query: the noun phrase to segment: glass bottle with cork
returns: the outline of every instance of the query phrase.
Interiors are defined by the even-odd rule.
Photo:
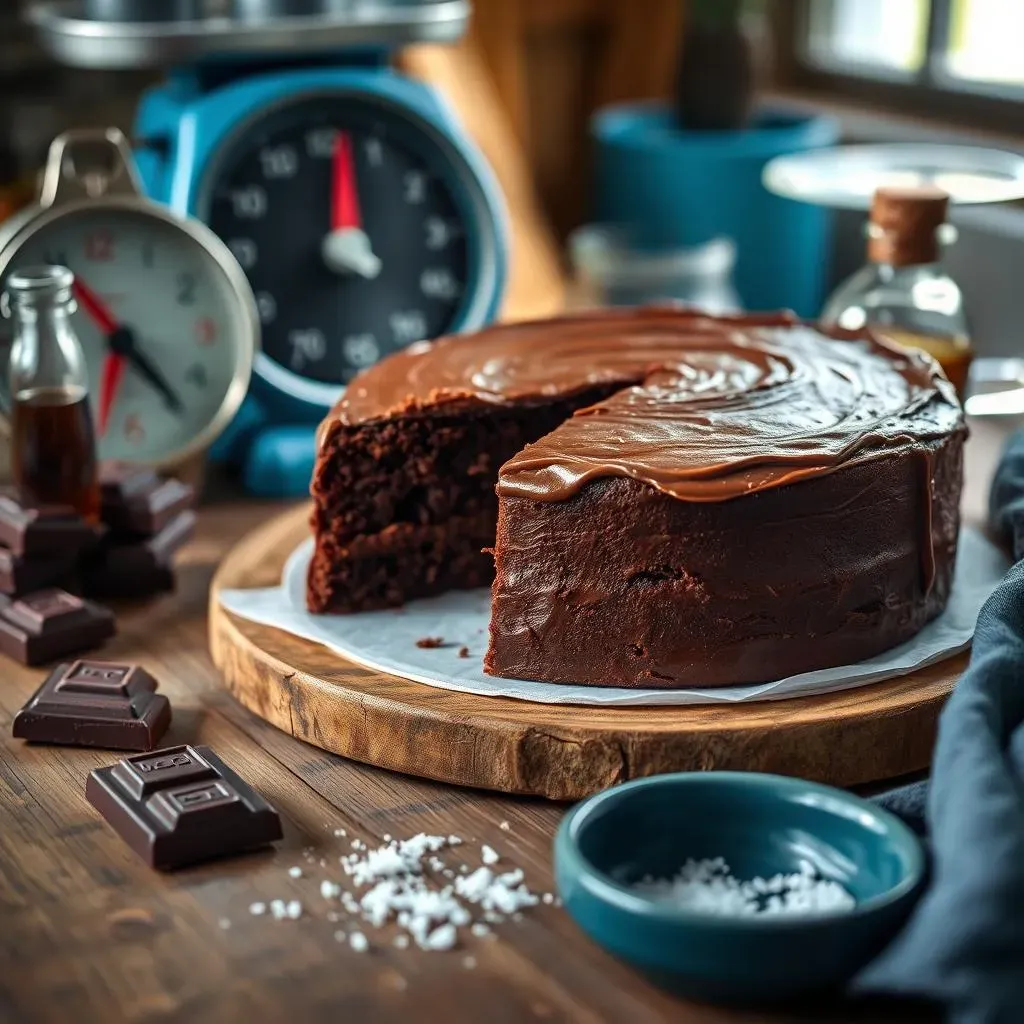
[[[961,290],[940,264],[940,247],[955,240],[955,229],[946,222],[949,198],[945,191],[929,186],[879,188],[874,194],[868,228],[868,263],[839,287],[825,305],[821,321],[854,330],[867,326],[902,346],[923,349],[937,359],[963,401],[972,356]]]
[[[9,418],[12,476],[24,504],[33,506],[56,505],[72,506],[89,523],[99,521],[100,496],[94,427],[88,397],[88,374],[84,354],[70,321],[76,307],[72,292],[73,274],[62,266],[41,266],[13,271],[8,277],[0,308],[13,322],[13,338],[8,371],[9,387],[6,413]]]

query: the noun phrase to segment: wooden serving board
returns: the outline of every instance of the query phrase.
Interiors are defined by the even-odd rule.
[[[283,563],[308,531],[308,508],[302,507],[268,521],[239,542],[220,565],[211,587],[209,625],[212,656],[230,691],[243,705],[279,728],[315,746],[366,763],[443,782],[561,800],[573,800],[631,778],[679,770],[732,769],[778,772],[843,786],[878,781],[925,768],[930,760],[938,712],[968,660],[964,654],[899,679],[827,695],[739,705],[611,708],[540,704],[453,692],[372,671],[343,660],[323,646],[228,614],[219,605],[221,589],[272,586],[279,582]]]

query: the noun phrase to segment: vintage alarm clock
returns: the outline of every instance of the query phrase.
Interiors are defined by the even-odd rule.
[[[264,339],[246,405],[216,450],[242,466],[251,491],[266,494],[304,494],[313,468],[315,427],[355,374],[386,355],[421,339],[478,328],[495,318],[507,276],[504,209],[491,172],[437,92],[386,67],[387,52],[403,42],[455,39],[464,28],[470,10],[465,0],[359,6],[291,0],[245,0],[234,5],[234,17],[194,17],[165,22],[86,21],[73,0],[36,2],[31,15],[52,51],[67,63],[107,67],[175,66],[167,81],[145,95],[137,116],[138,162],[148,195],[209,224],[242,266],[254,291]],[[125,17],[133,0],[106,0]]]
[[[143,195],[128,143],[119,130],[73,131],[56,138],[50,149],[38,202],[0,225],[0,285],[12,270],[33,265],[60,264],[72,269],[77,307],[73,323],[87,359],[100,457],[146,463],[166,469],[184,468],[212,444],[236,414],[247,391],[259,343],[259,322],[252,290],[231,251],[202,222],[177,215]]]

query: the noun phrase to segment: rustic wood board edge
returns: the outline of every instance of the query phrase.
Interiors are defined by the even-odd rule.
[[[223,560],[210,587],[209,628],[211,654],[231,693],[246,707],[275,726],[315,746],[364,763],[448,783],[560,800],[575,800],[627,779],[673,771],[731,769],[777,772],[847,786],[886,779],[925,768],[930,760],[939,712],[968,658],[960,655],[901,678],[832,694],[736,706],[602,708],[536,704],[446,691],[366,669],[345,661],[320,645],[233,616],[220,607],[221,589],[271,585],[279,579],[284,561],[308,530],[308,508],[298,508],[269,520],[241,540]]]

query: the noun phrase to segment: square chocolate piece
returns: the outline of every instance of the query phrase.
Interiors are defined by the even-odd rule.
[[[165,870],[262,847],[282,838],[280,819],[275,809],[207,747],[183,745],[123,759],[116,765],[91,771],[86,786],[86,797],[132,849],[154,868]]]
[[[0,547],[0,592],[10,596],[27,593],[49,587],[58,586],[70,587],[76,579],[76,560],[74,556],[43,557],[37,556],[28,558],[14,555],[9,549]]]
[[[26,665],[37,665],[96,647],[115,633],[114,615],[107,609],[62,590],[52,588],[33,593],[17,600],[0,597],[0,652]]]
[[[13,555],[52,558],[63,556],[74,557],[82,550],[95,544],[99,537],[98,531],[84,520],[69,506],[42,506],[37,508],[23,506],[11,496],[1,495],[0,500],[0,545],[10,550]]]
[[[12,733],[14,737],[36,742],[136,751],[152,750],[171,722],[171,709],[167,698],[155,693],[157,684],[153,677],[138,665],[81,660],[57,666],[14,719]]]
[[[105,463],[100,468],[101,492],[101,515],[104,522],[117,534],[125,536],[149,537],[159,533],[180,513],[194,505],[195,494],[193,488],[174,479],[163,480],[150,469],[123,463]]]
[[[108,599],[137,599],[173,589],[175,580],[172,565],[173,556],[193,535],[196,523],[196,515],[191,509],[180,513],[153,537],[127,540],[108,538],[86,562],[83,568],[84,592],[89,596]]]

